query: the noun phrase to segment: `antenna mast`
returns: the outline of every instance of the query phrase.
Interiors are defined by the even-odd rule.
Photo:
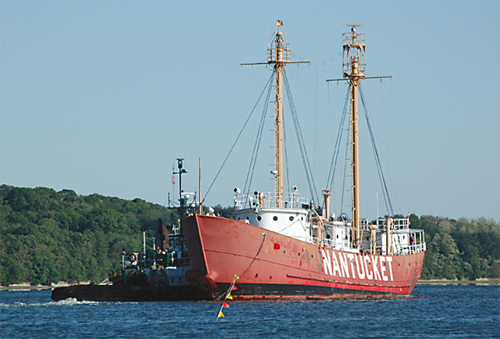
[[[286,37],[286,33],[284,29],[280,30],[280,27],[283,27],[283,22],[278,19],[276,26],[274,37],[270,42],[270,46],[268,48],[267,63],[243,63],[240,65],[274,65],[275,79],[275,145],[274,160],[275,168],[272,172],[274,176],[275,185],[275,207],[279,208],[283,208],[283,118],[283,72],[287,64],[294,63],[309,63],[309,61],[298,61],[294,62],[290,61],[291,55],[290,43]]]

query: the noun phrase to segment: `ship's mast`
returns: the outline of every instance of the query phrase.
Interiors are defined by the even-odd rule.
[[[287,64],[292,63],[309,63],[309,61],[305,61],[291,62],[291,53],[290,44],[286,38],[286,33],[283,27],[283,21],[277,20],[276,29],[273,38],[270,42],[268,49],[267,63],[243,63],[240,65],[257,65],[262,64],[273,65],[275,74],[275,141],[274,162],[275,168],[272,172],[274,176],[275,207],[279,208],[283,207],[283,130],[283,72]]]
[[[268,63],[274,64],[275,74],[276,74],[275,85],[276,98],[275,111],[275,169],[274,173],[276,201],[276,207],[282,208],[283,202],[283,89],[282,85],[283,77],[283,71],[285,67],[285,61],[290,61],[290,49],[284,47],[284,37],[282,32],[277,31],[275,38],[274,50],[271,49],[268,53]]]
[[[358,88],[365,76],[365,54],[364,33],[358,33],[355,28],[360,25],[351,25],[351,31],[343,34],[343,65],[344,77],[351,85],[351,163],[352,175],[352,213],[353,243],[354,247],[359,247],[360,243],[360,210],[359,163],[358,122]]]
[[[352,225],[353,231],[352,242],[353,246],[359,248],[361,243],[360,240],[360,194],[359,171],[358,112],[358,94],[359,86],[364,79],[391,78],[390,76],[366,77],[365,44],[365,35],[361,32],[357,32],[356,28],[364,25],[355,24],[350,25],[343,25],[351,27],[350,32],[343,34],[343,79],[333,79],[327,81],[336,81],[345,80],[350,83],[351,117],[351,160],[352,180],[351,184],[352,194]]]

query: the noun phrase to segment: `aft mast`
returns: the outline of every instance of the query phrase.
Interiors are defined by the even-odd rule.
[[[365,44],[365,35],[361,32],[357,32],[356,28],[365,25],[355,24],[345,25],[351,28],[350,32],[343,34],[343,79],[333,79],[327,81],[336,81],[345,80],[350,84],[351,116],[351,160],[352,180],[351,184],[352,192],[352,224],[353,232],[352,243],[354,247],[359,248],[361,244],[360,237],[360,194],[359,171],[358,112],[358,94],[359,86],[364,79],[391,78],[390,76],[366,77]]]
[[[353,246],[359,248],[360,244],[360,198],[359,175],[359,154],[358,131],[358,88],[365,76],[366,67],[365,58],[365,54],[364,33],[358,33],[356,29],[359,25],[346,25],[351,27],[351,31],[343,34],[343,67],[344,77],[351,85],[351,158],[352,180],[352,212]]]
[[[283,118],[283,72],[287,64],[292,63],[309,63],[309,61],[305,61],[291,62],[291,53],[290,44],[286,38],[286,33],[284,30],[282,21],[278,19],[276,26],[276,31],[268,49],[267,63],[243,63],[240,65],[260,65],[262,64],[273,65],[275,74],[275,144],[274,159],[275,169],[271,172],[274,176],[274,185],[275,207],[279,208],[283,208]]]

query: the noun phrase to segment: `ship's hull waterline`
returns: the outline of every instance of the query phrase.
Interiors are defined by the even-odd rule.
[[[183,223],[192,269],[187,275],[188,280],[193,284],[212,294],[215,298],[223,294],[234,280],[235,275],[240,277],[231,295],[236,299],[357,298],[367,298],[379,296],[401,296],[410,295],[420,276],[425,255],[424,251],[412,254],[390,256],[339,251],[325,246],[306,242],[236,220],[196,214],[185,219]]]

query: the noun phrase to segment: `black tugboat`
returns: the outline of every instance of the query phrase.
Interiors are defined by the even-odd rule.
[[[118,301],[122,302],[131,301],[165,301],[198,300],[210,299],[209,295],[203,292],[197,287],[189,284],[186,280],[185,273],[191,268],[184,238],[182,220],[191,207],[196,205],[188,203],[188,198],[181,188],[181,175],[187,173],[183,167],[183,158],[178,158],[178,171],[173,173],[179,175],[179,203],[178,208],[180,216],[179,224],[166,227],[160,218],[158,222],[158,239],[155,239],[152,250],[146,252],[146,242],[145,235],[143,235],[143,253],[135,252],[126,257],[126,253],[122,251],[122,269],[115,272],[100,284],[76,285],[55,288],[52,292],[51,298],[56,301],[73,298],[79,301]]]

